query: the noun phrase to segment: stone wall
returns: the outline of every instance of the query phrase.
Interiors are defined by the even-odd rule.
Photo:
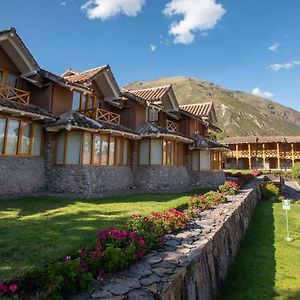
[[[130,167],[122,166],[103,166],[99,167],[93,166],[81,166],[75,165],[61,166],[55,165],[50,168],[47,168],[47,183],[46,187],[47,191],[57,193],[75,194],[78,195],[86,196],[94,194],[108,193],[126,190],[133,185],[133,176]]]
[[[190,177],[186,167],[184,166],[136,166],[134,174],[135,181],[135,185],[139,188],[150,191],[162,191],[173,190],[179,187],[187,187],[190,183]]]
[[[227,203],[219,205],[215,208],[205,211],[197,218],[190,222],[188,229],[176,235],[170,235],[165,237],[166,242],[162,248],[157,251],[153,251],[128,269],[107,277],[103,280],[96,282],[92,290],[73,299],[103,299],[136,300],[210,300],[215,299],[226,276],[228,269],[238,250],[241,241],[245,234],[260,195],[259,187],[253,183],[237,195],[229,198]]]
[[[42,157],[28,157],[6,156],[0,156],[0,196],[6,196],[11,195],[11,196],[23,194],[29,194],[33,192],[40,191],[42,190],[45,182],[45,174],[44,161]]]
[[[193,183],[202,188],[206,188],[207,187],[211,188],[215,188],[224,183],[226,179],[225,177],[225,173],[222,171],[202,171],[198,172],[191,172],[191,179]]]

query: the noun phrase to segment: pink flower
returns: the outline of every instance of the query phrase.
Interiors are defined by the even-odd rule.
[[[9,287],[9,288],[12,292],[13,294],[18,288],[17,284],[11,284]]]
[[[71,256],[65,256],[64,258],[64,262],[67,263],[71,261]]]

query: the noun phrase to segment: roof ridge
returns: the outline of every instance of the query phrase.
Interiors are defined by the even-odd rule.
[[[108,67],[110,65],[107,64],[105,65],[100,66],[85,70],[86,71],[79,72],[79,74],[83,74],[89,72],[99,69],[103,69]]]
[[[170,88],[173,86],[171,85],[166,85],[162,86],[154,87],[139,89],[129,89],[128,91],[132,92],[137,91],[152,90],[166,88]]]
[[[213,101],[208,102],[197,103],[185,104],[179,106],[181,107],[191,106],[202,105],[206,105],[211,104],[209,105],[213,104]]]

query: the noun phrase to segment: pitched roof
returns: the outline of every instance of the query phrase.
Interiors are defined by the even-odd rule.
[[[19,111],[20,113],[25,112],[29,113],[30,115],[34,115],[39,116],[43,118],[46,117],[51,119],[55,119],[55,116],[49,113],[45,110],[41,108],[31,104],[25,104],[14,101],[4,99],[0,98],[0,107],[7,109],[8,113],[10,111]]]
[[[300,136],[244,136],[240,137],[229,137],[224,139],[223,143],[226,144],[230,144],[255,143],[272,143],[276,142],[283,143],[300,143]]]
[[[197,135],[198,136],[194,139],[196,140],[194,145],[194,149],[205,150],[212,149],[224,149],[222,150],[228,149],[227,146],[224,145],[207,138],[203,136]]]
[[[206,103],[199,103],[195,104],[181,105],[180,108],[188,112],[199,116],[204,117],[208,116],[213,107],[213,102],[208,102]]]
[[[144,99],[148,101],[158,101],[162,99],[169,91],[172,87],[171,85],[167,85],[169,86],[164,86],[151,88],[135,90],[129,90],[130,93],[134,95]]]
[[[100,130],[109,130],[118,131],[135,135],[136,133],[132,130],[124,126],[120,125],[113,124],[106,122],[89,118],[83,115],[76,111],[71,110],[71,111],[66,112],[58,116],[57,120],[51,123],[47,126],[48,128],[61,127],[66,127],[71,126],[78,127],[84,129],[88,129],[97,131]]]
[[[91,69],[81,72],[76,72],[75,70],[71,69],[70,69],[63,74],[62,73],[62,77],[66,79],[67,81],[80,84],[88,84],[102,71],[108,68],[108,65],[103,65],[105,66],[101,66]],[[72,74],[71,75],[67,75],[69,74],[68,71]]]
[[[146,122],[142,124],[134,131],[143,136],[155,136],[159,135],[168,136],[191,142],[195,141],[191,138],[182,134],[171,131],[164,127],[157,124],[157,123]]]

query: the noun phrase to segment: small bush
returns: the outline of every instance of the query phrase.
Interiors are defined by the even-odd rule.
[[[292,174],[293,178],[299,182],[300,182],[300,162],[297,162],[292,169]]]
[[[278,188],[272,183],[268,183],[266,184],[262,184],[260,187],[261,192],[263,200],[268,200],[274,197],[276,197],[277,198],[279,194],[279,188]]]
[[[214,191],[211,191],[203,195],[196,195],[190,198],[188,203],[189,207],[198,209],[202,211],[212,207],[215,205],[226,202],[226,198],[225,197],[222,193]]]
[[[259,176],[263,173],[259,170],[255,169],[256,170],[252,170],[251,173],[252,175],[257,176]]]
[[[227,195],[234,195],[238,192],[239,188],[239,186],[237,182],[233,181],[226,181],[224,184],[219,186],[219,188],[218,188],[221,193],[226,196]]]

